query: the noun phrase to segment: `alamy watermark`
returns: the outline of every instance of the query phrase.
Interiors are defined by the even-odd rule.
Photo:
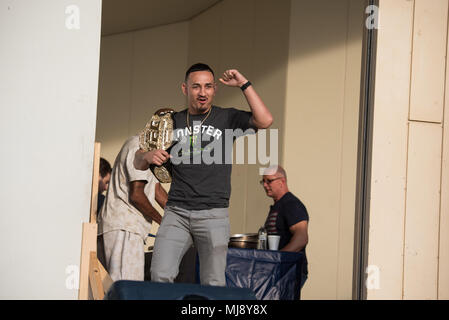
[[[380,269],[378,266],[374,265],[369,265],[366,269],[366,274],[367,276],[365,285],[368,290],[379,290],[380,288]]]
[[[268,167],[278,164],[279,150],[278,129],[261,129],[257,131],[251,128],[244,131],[241,129],[226,129],[222,130],[209,125],[203,125],[199,122],[194,122],[193,126],[174,130],[173,135],[174,146],[170,149],[171,161],[174,165],[185,164],[203,164],[207,165],[216,164],[258,164],[266,166],[259,169],[259,174],[263,175],[264,170]],[[235,143],[235,162],[234,159],[234,141]],[[245,140],[247,148],[245,153]]]
[[[375,29],[379,29],[379,7],[375,5],[369,5],[371,6],[367,6],[365,10],[365,13],[369,15],[366,19],[365,22],[365,24],[366,28],[370,30]]]
[[[66,288],[69,290],[78,290],[79,288],[79,276],[80,272],[79,267],[78,265],[68,265],[65,270],[66,275],[67,275],[65,283]]]
[[[66,16],[65,23],[65,27],[69,30],[79,30],[80,28],[80,10],[78,6],[76,5],[70,5],[66,7],[65,12]]]

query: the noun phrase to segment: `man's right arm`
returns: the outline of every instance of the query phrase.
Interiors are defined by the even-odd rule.
[[[144,171],[148,169],[150,165],[150,164],[161,165],[167,161],[170,157],[170,156],[165,150],[159,149],[151,151],[146,152],[141,149],[140,149],[136,151],[133,163],[135,168],[135,169]]]
[[[148,198],[144,192],[145,186],[147,182],[145,181],[132,181],[129,186],[130,190],[130,199],[131,204],[135,207],[146,217],[161,225],[162,217],[159,213],[151,204]]]

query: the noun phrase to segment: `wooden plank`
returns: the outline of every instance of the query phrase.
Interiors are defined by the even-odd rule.
[[[100,272],[100,275],[104,291],[106,293],[109,289],[113,283],[113,281],[112,279],[105,268],[104,267],[97,259]]]
[[[446,69],[445,109],[444,113],[443,138],[442,163],[441,197],[440,218],[439,261],[439,272],[438,277],[439,281],[438,286],[438,299],[449,300],[449,73]],[[449,55],[447,55],[446,65],[449,66]],[[447,52],[449,52],[449,39],[448,37],[447,48]],[[449,24],[448,26],[448,35],[449,33]]]
[[[404,286],[403,299],[437,299],[439,222],[441,159],[442,127],[438,124],[418,122],[410,122],[409,137],[408,164],[405,230],[404,266]]]
[[[380,278],[374,279],[373,283],[367,287],[367,299],[401,299],[402,291],[404,223],[406,189],[407,140],[408,126],[410,83],[410,71],[412,40],[413,12],[413,2],[405,0],[379,0],[379,20],[381,25],[378,30],[377,41],[374,117],[373,124],[372,159],[370,193],[368,257],[368,265],[375,269],[380,270]]]
[[[94,160],[93,171],[92,186],[91,199],[90,218],[90,222],[92,223],[96,223],[97,219],[96,218],[97,214],[98,196],[99,175],[100,159],[100,152],[101,144],[97,142],[96,141],[94,148]]]
[[[82,230],[82,241],[81,254],[80,271],[79,290],[79,294],[78,296],[79,300],[89,300],[89,268],[90,252],[94,251],[95,253],[97,250],[97,223],[83,223]]]
[[[90,253],[89,268],[89,280],[90,286],[92,290],[93,299],[96,300],[103,300],[104,296],[104,290],[98,261],[96,251],[91,251]]]
[[[446,38],[447,26],[448,4],[448,0],[415,0],[414,28],[413,39],[413,51],[411,85],[410,119],[415,120],[442,123],[443,114],[446,53]]]

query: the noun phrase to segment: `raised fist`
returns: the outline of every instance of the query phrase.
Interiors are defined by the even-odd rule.
[[[222,83],[228,86],[233,87],[240,87],[244,85],[247,81],[247,80],[238,70],[234,69],[229,69],[231,70],[226,70],[223,75],[219,80]]]

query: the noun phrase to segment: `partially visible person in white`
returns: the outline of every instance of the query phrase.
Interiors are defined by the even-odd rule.
[[[149,169],[145,171],[135,169],[133,163],[135,153],[139,148],[139,136],[135,135],[127,140],[118,154],[113,167],[110,183],[104,204],[99,214],[98,221],[98,233],[100,242],[104,247],[104,264],[113,281],[122,280],[144,281],[145,255],[144,250],[145,240],[151,229],[152,221],[161,224],[162,217],[155,208],[156,202],[164,209],[168,195]]]

